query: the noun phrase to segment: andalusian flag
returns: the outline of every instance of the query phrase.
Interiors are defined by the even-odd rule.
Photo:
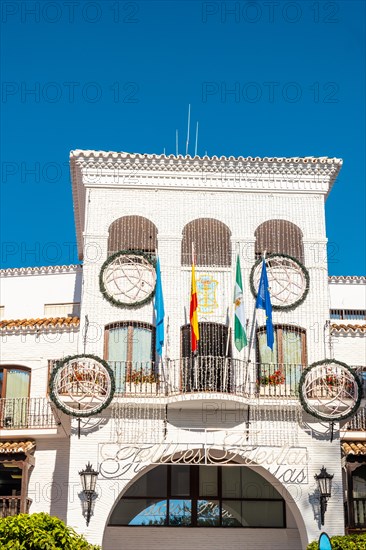
[[[197,311],[198,304],[197,295],[195,273],[195,267],[193,262],[192,264],[192,269],[191,290],[190,313],[191,337],[191,351],[196,353],[198,344],[199,336],[199,329]]]
[[[247,337],[245,329],[246,321],[244,308],[242,279],[241,272],[239,256],[237,256],[236,273],[236,279],[234,293],[235,316],[234,327],[234,335],[235,345],[239,353],[247,344]]]

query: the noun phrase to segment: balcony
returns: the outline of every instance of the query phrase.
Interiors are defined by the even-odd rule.
[[[0,398],[0,429],[14,430],[33,429],[44,429],[57,428],[57,423],[48,398],[38,397],[33,398],[25,397],[17,398]]]
[[[9,516],[13,516],[22,513],[29,513],[29,509],[32,502],[32,500],[28,498],[23,498],[20,496],[0,496],[0,518],[4,518]]]
[[[210,394],[226,394],[246,398],[256,397],[297,399],[298,393],[298,387],[303,367],[299,365],[257,364],[229,358],[207,356],[166,361],[161,365],[157,366],[152,363],[108,362],[115,375],[116,387],[116,396],[127,397],[167,397],[197,393]]]

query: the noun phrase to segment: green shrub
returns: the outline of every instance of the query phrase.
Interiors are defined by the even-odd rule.
[[[79,535],[71,528],[67,526],[59,518],[51,516],[45,513],[35,513],[31,515],[21,514],[5,518],[0,520],[0,548],[3,550],[100,550],[99,546],[90,545],[83,536]]]
[[[364,535],[355,535],[337,536],[331,537],[332,550],[366,550],[366,534]],[[318,550],[318,541],[314,541],[307,546],[307,550]]]

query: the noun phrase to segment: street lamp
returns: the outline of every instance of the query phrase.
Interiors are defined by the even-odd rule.
[[[331,495],[332,480],[334,475],[329,474],[324,466],[320,469],[320,474],[315,474],[314,478],[315,478],[318,484],[318,488],[320,496],[321,525],[324,525],[324,520],[325,512],[327,508],[327,503]]]
[[[86,522],[87,526],[89,525],[90,517],[91,516],[92,502],[96,495],[95,487],[98,475],[98,471],[93,470],[93,468],[89,461],[85,468],[81,471],[79,473],[81,480],[83,491],[85,498],[86,508],[85,512],[86,518]]]

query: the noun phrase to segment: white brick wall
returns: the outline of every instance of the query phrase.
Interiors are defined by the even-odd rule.
[[[323,195],[329,186],[328,175],[312,179],[297,172],[290,175],[273,174],[273,183],[252,173],[243,183],[225,183],[215,187],[218,174],[209,174],[203,179],[193,173],[164,173],[142,170],[130,186],[123,170],[112,182],[106,171],[100,177],[88,180],[88,168],[83,166],[78,177],[84,178],[88,203],[76,205],[77,223],[83,233],[84,248],[83,285],[74,274],[10,278],[6,282],[11,315],[20,318],[40,316],[40,304],[82,301],[80,331],[74,332],[6,335],[2,348],[2,364],[21,364],[32,368],[32,395],[45,395],[47,380],[47,360],[83,351],[82,335],[86,315],[90,323],[86,341],[86,352],[103,356],[104,326],[114,321],[131,320],[153,323],[153,303],[131,310],[116,308],[104,300],[99,290],[99,272],[107,254],[108,227],[116,219],[125,215],[145,216],[157,225],[166,315],[169,319],[170,348],[163,350],[173,359],[180,357],[180,327],[188,321],[190,270],[180,266],[181,238],[184,225],[198,217],[213,217],[227,224],[232,234],[233,265],[231,269],[206,270],[197,267],[197,275],[210,272],[218,282],[217,299],[219,306],[213,315],[200,316],[200,320],[225,322],[232,305],[235,257],[239,245],[243,275],[245,302],[247,317],[252,320],[254,302],[249,286],[249,274],[254,261],[254,231],[261,223],[269,219],[286,219],[298,225],[303,233],[306,266],[310,275],[310,292],[305,302],[292,312],[273,312],[273,322],[299,325],[307,331],[308,363],[328,357],[329,349],[325,328],[329,315],[329,301]],[[64,519],[92,542],[103,543],[104,550],[123,548],[179,549],[188,546],[206,548],[296,550],[305,549],[308,541],[317,539],[323,528],[319,524],[319,505],[314,478],[324,464],[334,476],[333,495],[329,502],[324,529],[331,535],[344,533],[339,432],[331,444],[328,425],[318,423],[306,415],[295,425],[285,420],[268,423],[268,431],[254,421],[249,430],[258,434],[259,442],[252,439],[242,442],[238,457],[243,461],[249,444],[257,445],[258,451],[272,454],[272,459],[262,463],[258,454],[255,466],[261,475],[282,490],[287,506],[287,529],[224,529],[106,528],[111,511],[126,488],[142,471],[152,467],[151,456],[142,457],[140,444],[132,440],[127,453],[116,462],[116,453],[123,444],[116,437],[116,422],[111,408],[88,421],[81,421],[81,438],[78,437],[78,422],[73,419],[70,432],[69,419],[63,416],[58,439],[37,438],[36,465],[30,480],[29,492],[33,502],[31,511],[46,510]],[[225,448],[225,430],[235,430],[243,434],[247,428],[244,418],[244,402],[239,417],[230,408],[233,402],[224,398],[217,403],[228,407],[223,417],[206,417],[202,411],[203,404],[193,402],[169,403],[169,420],[167,437],[175,444],[185,442],[178,450],[201,448],[208,426],[219,430],[213,437],[217,449]],[[88,461],[102,469],[98,482],[98,499],[88,529],[81,512],[79,472]],[[345,338],[339,343],[334,342],[334,357],[349,363],[360,362],[363,350],[358,339]],[[298,465],[277,463],[279,452],[286,448],[294,457],[300,448],[308,452],[304,474]],[[119,468],[118,476],[108,476],[102,464],[107,457]],[[149,434],[164,433],[161,420],[147,425],[147,445]],[[84,185],[78,179],[73,198],[84,197]],[[164,448],[155,449],[157,456],[164,455]],[[188,432],[186,426],[197,428],[202,431]],[[136,432],[141,424],[136,420]],[[87,210],[84,223],[84,205]],[[273,439],[278,432],[278,442]]]

